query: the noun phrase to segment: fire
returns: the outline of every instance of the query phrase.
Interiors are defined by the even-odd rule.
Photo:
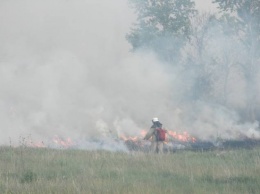
[[[30,142],[29,146],[28,144],[29,147],[42,148],[46,147],[46,146],[43,141],[39,141],[41,142]]]
[[[31,141],[26,143],[27,147],[42,148],[51,147],[56,148],[67,149],[72,148],[78,145],[77,141],[74,141],[70,138],[63,138],[60,136],[55,135],[51,140],[44,143],[43,141],[35,142]],[[141,149],[145,150],[145,148],[151,143],[148,141],[143,141],[144,138],[148,131],[146,130],[141,130],[135,135],[137,136],[129,136],[125,134],[121,134],[118,138],[123,141],[124,141],[128,148],[133,149],[139,150]],[[197,141],[196,138],[192,137],[189,133],[185,131],[183,132],[179,132],[175,131],[167,130],[166,141],[164,142],[169,143],[175,143],[173,142],[182,143],[193,143]]]
[[[141,130],[139,134],[139,135],[131,137],[132,136],[127,136],[123,134],[119,135],[119,138],[124,141],[134,141],[135,142],[140,140],[143,139],[147,132],[146,130]]]
[[[147,141],[143,141],[143,139],[147,133],[149,131],[143,130],[142,130],[135,136],[128,136],[123,134],[118,137],[125,142],[125,144],[130,151],[142,151],[146,152],[149,151],[150,146],[151,142]],[[168,130],[167,129],[165,144],[167,145],[165,149],[180,149],[179,145],[187,144],[196,142],[196,138],[192,137],[189,133],[185,131],[183,132],[179,132]],[[176,142],[178,145],[178,147],[176,147]]]
[[[147,132],[146,130],[141,130],[140,135],[141,133],[142,138],[144,138]]]
[[[172,141],[189,142],[196,142],[196,138],[192,137],[189,133],[185,131],[183,132],[179,132],[168,130],[167,131],[168,141],[172,140]],[[140,131],[139,135],[131,137],[132,136],[127,136],[123,134],[121,134],[119,138],[122,140],[127,141],[132,141],[134,142],[139,141],[143,139],[147,132],[146,130],[141,130],[141,133]]]
[[[73,146],[74,144],[72,140],[70,139],[72,138],[63,139],[57,136],[56,135],[53,139],[53,142],[57,145],[62,147],[63,148],[68,148]]]
[[[126,137],[125,135],[121,135],[120,138],[121,139],[125,141],[129,140],[132,141],[137,141],[139,138],[137,136],[133,137]]]
[[[172,138],[179,141],[184,142],[196,142],[196,138],[192,137],[190,134],[185,131],[181,133],[175,132],[177,131],[172,131],[168,130],[168,135]]]
[[[75,144],[72,140],[71,138],[66,138],[66,139],[56,136],[54,136],[51,142],[49,140],[48,142],[50,143],[46,143],[49,145],[47,145],[42,141],[40,141],[36,142],[31,140],[28,142],[26,142],[26,146],[30,147],[39,148],[45,148],[50,146],[51,147],[55,147],[64,148],[66,149],[71,147],[75,145]]]

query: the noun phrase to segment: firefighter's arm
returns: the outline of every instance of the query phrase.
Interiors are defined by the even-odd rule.
[[[144,138],[144,140],[146,140],[150,139],[154,132],[154,128],[150,128],[150,129],[147,133]]]
[[[168,130],[165,128],[163,128],[165,132],[166,136],[164,137],[166,137],[165,142],[168,143],[169,141],[169,137]]]

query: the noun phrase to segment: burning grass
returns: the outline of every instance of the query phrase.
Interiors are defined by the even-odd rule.
[[[1,147],[0,167],[1,171],[0,182],[0,193],[71,193],[157,193],[197,193],[201,194],[206,193],[257,193],[260,189],[260,148],[256,147],[252,149],[217,150],[205,152],[178,151],[173,154],[165,154],[161,155],[138,152],[129,153],[100,151],[68,150],[61,149],[33,148],[21,146],[16,148],[8,147]]]

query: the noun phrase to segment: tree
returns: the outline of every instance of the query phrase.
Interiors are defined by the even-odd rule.
[[[190,74],[194,76],[189,76],[185,75],[186,79],[191,79],[191,86],[190,90],[193,92],[186,96],[194,100],[200,100],[208,98],[208,95],[210,95],[212,88],[212,72],[208,70],[210,64],[205,59],[206,48],[211,36],[209,32],[210,28],[216,20],[215,15],[207,13],[202,14],[197,16],[192,19],[191,30],[191,34],[189,38],[189,41],[184,48],[183,57],[184,64],[182,65],[184,69],[183,69],[185,73],[189,75]]]
[[[171,62],[178,56],[180,49],[189,37],[190,33],[190,18],[196,14],[195,5],[191,0],[130,0],[131,4],[135,10],[137,15],[137,22],[132,29],[130,33],[126,35],[127,40],[131,43],[134,51],[138,49],[147,49],[155,51],[161,58],[166,61]]]
[[[255,107],[257,96],[256,80],[259,66],[260,52],[260,0],[214,0],[213,2],[218,4],[220,9],[224,12],[227,17],[225,18],[229,18],[228,22],[237,25],[233,25],[236,29],[238,39],[241,41],[245,48],[244,50],[247,54],[247,59],[245,63],[241,63],[241,67],[244,74],[245,79],[247,83],[247,92],[246,90],[247,98],[247,115],[249,120],[255,120],[256,115],[256,111]],[[230,18],[234,19],[231,22]]]

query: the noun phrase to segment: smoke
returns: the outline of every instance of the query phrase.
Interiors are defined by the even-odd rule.
[[[0,34],[0,81],[1,129],[5,131],[0,140],[1,144],[9,143],[10,138],[14,144],[21,136],[30,135],[37,140],[49,139],[57,135],[74,139],[100,137],[111,132],[113,137],[123,133],[136,134],[140,129],[147,128],[150,124],[150,119],[164,110],[166,106],[163,98],[170,95],[169,87],[169,77],[156,58],[151,54],[134,55],[129,53],[130,45],[125,41],[125,36],[135,18],[126,1],[118,0],[112,2],[104,1],[78,1],[62,0],[54,1],[26,0],[22,1],[13,0],[0,2],[0,21],[1,25]]]
[[[2,133],[0,140],[0,144],[9,144],[10,139],[15,145],[21,136],[31,135],[36,141],[40,141],[51,138],[56,135],[73,139],[91,139],[108,137],[116,139],[120,134],[133,135],[139,134],[140,130],[149,128],[153,117],[158,117],[166,128],[173,130],[186,130],[191,133],[204,138],[215,136],[222,131],[227,131],[235,126],[236,131],[243,131],[236,114],[232,111],[225,107],[213,106],[204,102],[198,102],[194,104],[190,101],[183,103],[189,90],[192,80],[183,75],[182,68],[178,66],[171,68],[159,61],[153,53],[141,51],[137,53],[129,53],[130,45],[126,42],[125,37],[136,18],[129,8],[126,0],[115,0],[111,1],[101,0],[76,1],[68,0],[46,1],[36,0],[9,0],[0,2],[0,108],[1,126]],[[251,135],[255,133],[258,126],[256,122],[245,127]]]
[[[182,105],[181,117],[182,126],[187,128],[201,139],[209,139],[213,140],[219,137],[225,139],[260,138],[259,124],[256,113],[254,121],[243,117],[248,114],[248,99],[252,99],[253,106],[257,107],[258,100],[251,97],[257,96],[259,86],[251,81],[252,77],[247,76],[251,70],[249,68],[254,68],[255,75],[259,75],[259,68],[256,68],[256,64],[250,65],[251,58],[248,47],[237,39],[242,38],[229,33],[231,29],[222,23],[216,21],[211,14],[203,14],[198,16],[198,21],[194,21],[194,27],[191,41],[184,50],[184,61],[181,65],[185,65],[185,70],[181,77],[188,87],[182,88],[183,92],[184,106]]]
[[[212,0],[194,0],[195,3],[198,10],[206,12],[214,12],[218,9],[216,9],[216,5],[212,3]]]

